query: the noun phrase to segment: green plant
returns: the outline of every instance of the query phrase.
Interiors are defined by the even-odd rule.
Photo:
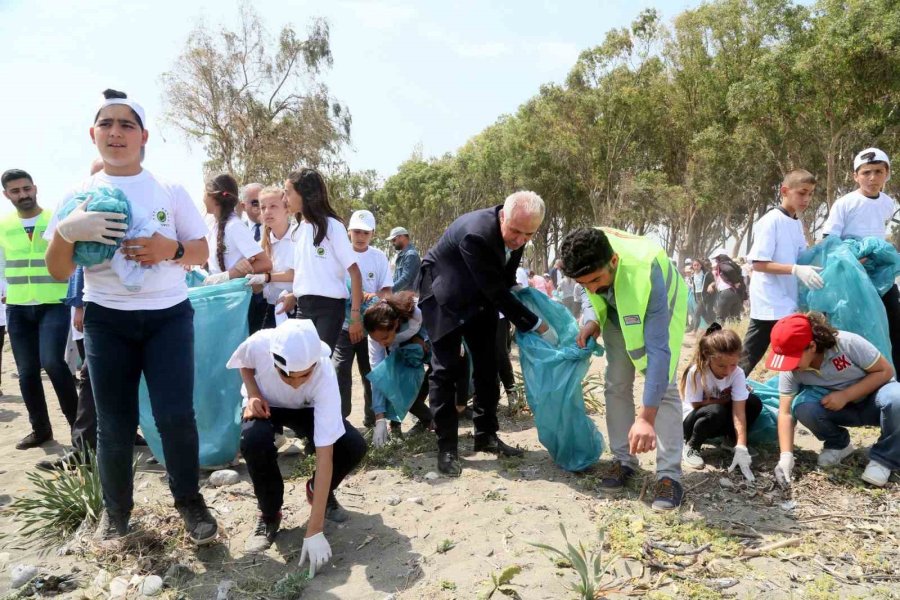
[[[293,600],[300,597],[302,592],[310,580],[307,570],[301,570],[287,575],[277,582],[274,586],[272,591],[277,598],[282,598],[286,600]]]
[[[513,598],[520,598],[519,593],[508,587],[511,583],[513,578],[522,571],[522,567],[518,565],[512,565],[502,570],[499,574],[491,573],[491,580],[487,582],[491,589],[479,595],[479,600],[489,600],[497,592]]]
[[[569,590],[575,592],[582,600],[592,600],[603,593],[613,591],[606,588],[602,581],[617,557],[613,556],[604,563],[602,555],[602,532],[601,536],[601,542],[597,551],[587,551],[581,541],[577,548],[569,543],[564,525],[560,522],[560,529],[566,545],[565,550],[561,550],[550,545],[532,542],[527,542],[535,547],[559,556],[564,560],[569,561],[578,574],[580,581],[567,586]]]
[[[449,539],[444,539],[438,544],[436,548],[436,553],[443,554],[455,547],[455,543]]]
[[[593,373],[586,376],[582,382],[582,390],[586,409],[590,412],[603,414],[603,405],[600,395],[600,393],[604,386],[603,376],[599,373]]]
[[[289,479],[308,479],[314,476],[316,464],[316,457],[314,453],[305,456],[295,463]]]
[[[455,583],[451,581],[445,580],[441,580],[439,586],[442,591],[455,591],[457,587]]]
[[[102,492],[96,458],[94,452],[88,451],[88,463],[70,471],[55,471],[49,479],[36,472],[27,473],[27,479],[36,487],[33,494],[15,499],[6,509],[20,526],[14,534],[32,544],[58,542],[76,530],[84,521],[97,522],[102,509]]]
[[[506,499],[506,495],[498,490],[490,490],[484,494],[484,500],[489,501],[501,501]]]

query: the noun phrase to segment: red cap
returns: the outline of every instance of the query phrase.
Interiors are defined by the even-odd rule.
[[[770,338],[772,350],[765,365],[769,370],[780,371],[791,371],[797,368],[803,353],[809,346],[813,339],[812,327],[808,318],[803,314],[797,313],[781,319],[773,327]]]

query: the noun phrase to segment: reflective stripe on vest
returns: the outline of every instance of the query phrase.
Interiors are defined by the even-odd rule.
[[[3,249],[6,257],[6,279],[9,286],[7,292],[7,305],[26,304],[36,302],[42,304],[58,304],[66,297],[68,286],[68,281],[59,281],[50,276],[46,265],[45,254],[48,245],[43,236],[51,217],[51,212],[45,210],[38,217],[31,238],[25,232],[18,214],[13,213],[0,220],[0,245]]]

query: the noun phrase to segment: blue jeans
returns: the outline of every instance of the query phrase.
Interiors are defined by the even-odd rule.
[[[846,427],[871,426],[881,426],[881,435],[870,451],[870,458],[893,470],[900,470],[900,383],[890,381],[868,397],[859,402],[849,404],[840,411],[830,411],[817,402],[808,402],[795,406],[794,411],[797,420],[809,429],[819,440],[824,442],[824,449],[842,449],[851,441]]]
[[[74,423],[78,403],[75,380],[65,360],[65,353],[70,323],[70,308],[63,304],[43,304],[39,305],[10,305],[6,306],[8,323],[7,328],[19,376],[20,391],[27,409],[32,430],[39,433],[49,432],[51,428],[46,400],[41,377],[41,368],[46,371],[56,394],[62,411],[70,426]]]
[[[199,464],[199,444],[193,406],[194,364],[194,348],[193,309],[189,301],[185,301],[167,309],[127,311],[106,308],[94,303],[86,303],[84,319],[85,346],[97,412],[97,437],[99,469],[105,505],[109,513],[128,516],[133,506],[133,447],[139,420],[138,390],[142,373],[147,383],[154,419],[161,438],[171,492],[177,503],[198,494]]]

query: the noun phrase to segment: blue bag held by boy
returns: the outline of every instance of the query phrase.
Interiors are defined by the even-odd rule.
[[[401,346],[389,354],[386,358],[370,371],[366,378],[372,383],[373,393],[383,394],[386,400],[386,408],[385,415],[391,422],[402,422],[420,392],[425,374],[424,366],[425,360],[425,352],[419,343],[409,343]]]
[[[130,230],[132,222],[131,204],[123,192],[117,188],[101,187],[89,191],[78,193],[59,209],[58,217],[61,221],[80,205],[86,201],[85,212],[113,212],[122,214],[122,220]],[[73,261],[78,265],[85,267],[95,266],[112,259],[122,240],[118,238],[115,245],[106,244],[98,242],[76,242],[74,246]]]
[[[575,342],[579,329],[575,319],[565,307],[532,288],[525,288],[515,292],[518,299],[556,331],[559,341],[555,348],[535,333],[515,332],[525,385],[526,399],[532,411],[540,442],[546,448],[556,464],[566,470],[575,472],[584,470],[597,462],[603,450],[603,437],[585,411],[582,382],[588,371],[591,353],[602,356],[604,349],[591,338],[586,349],[579,348]]]
[[[212,286],[189,288],[188,296],[194,310],[194,408],[199,440],[199,457],[201,466],[221,465],[234,460],[239,448],[241,427],[242,399],[240,391],[242,381],[238,370],[227,369],[225,365],[235,350],[248,337],[248,323],[247,319],[251,290],[243,278]],[[155,424],[146,383],[142,378],[139,394],[140,408],[140,426],[153,454],[161,464],[166,465],[160,437]]]

